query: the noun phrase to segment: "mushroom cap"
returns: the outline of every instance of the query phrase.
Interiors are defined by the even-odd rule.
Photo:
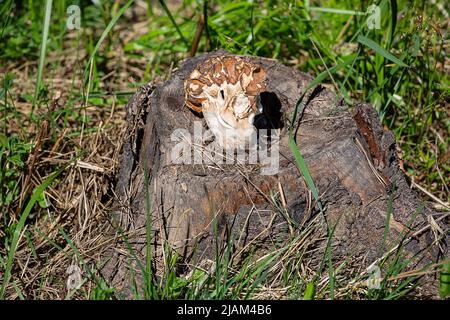
[[[265,84],[266,72],[262,67],[246,61],[238,56],[226,55],[211,58],[198,65],[191,73],[185,81],[185,93],[186,105],[191,109],[198,113],[202,113],[206,100],[218,97],[220,90],[224,90],[230,96],[237,96],[242,93],[247,96],[252,108],[256,108],[255,98],[260,92],[265,91]]]
[[[258,111],[258,94],[265,90],[266,71],[260,66],[249,62],[238,56],[226,55],[211,58],[198,65],[187,78],[184,83],[186,106],[197,113],[202,113],[209,127],[221,145],[228,147],[242,147],[247,144],[246,139],[254,133],[256,129],[253,125],[253,120]]]

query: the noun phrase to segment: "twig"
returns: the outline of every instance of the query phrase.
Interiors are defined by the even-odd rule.
[[[204,16],[202,15],[200,15],[196,30],[191,48],[189,53],[189,57],[193,57],[196,54],[201,37],[202,33],[204,29],[205,23]]]
[[[412,181],[411,186],[413,186],[415,187],[427,195],[442,206],[450,210],[450,206],[449,204],[444,202],[425,189],[416,183],[417,182]]]

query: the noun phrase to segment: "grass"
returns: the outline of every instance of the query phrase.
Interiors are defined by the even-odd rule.
[[[404,172],[426,192],[421,195],[440,211],[450,200],[450,130],[447,13],[442,9],[445,1],[375,1],[380,9],[380,30],[369,29],[365,21],[368,2],[351,0],[301,1],[224,1],[103,1],[98,5],[88,1],[75,1],[81,8],[81,29],[66,29],[67,8],[73,1],[29,1],[25,2],[4,1],[0,6],[0,14],[5,18],[0,25],[0,109],[2,117],[0,139],[0,299],[108,299],[121,297],[100,277],[100,255],[113,241],[105,235],[111,227],[108,218],[114,199],[114,186],[125,127],[124,106],[132,93],[143,83],[165,80],[181,60],[190,54],[200,16],[206,16],[205,30],[198,44],[197,54],[221,47],[237,54],[251,54],[271,58],[310,74],[343,97],[350,106],[357,101],[366,101],[376,106],[383,124],[396,134]],[[240,260],[236,258],[236,246],[231,242],[217,245],[217,257],[208,266],[198,266],[185,276],[175,271],[179,257],[166,246],[164,276],[152,274],[151,261],[142,266],[147,288],[141,297],[137,287],[134,293],[141,298],[175,299],[262,298],[325,299],[379,299],[420,298],[420,280],[424,272],[435,273],[441,270],[441,295],[448,294],[448,265],[431,265],[428,270],[408,270],[408,262],[400,259],[404,238],[399,239],[395,250],[386,246],[386,256],[381,263],[387,271],[381,280],[381,289],[367,290],[365,283],[370,275],[358,266],[358,261],[333,261],[331,243],[325,248],[317,248],[330,229],[313,221],[301,227],[292,226],[292,239],[263,256],[251,250]],[[80,264],[84,281],[80,289],[70,292],[66,290],[67,267]],[[293,139],[290,144],[304,177],[310,176]],[[320,269],[313,268],[312,258],[316,252],[324,252]],[[321,200],[312,179],[306,179],[317,203]]]
[[[62,171],[62,169],[55,172],[42,183],[33,193],[27,205],[21,214],[20,218],[17,224],[14,228],[14,233],[10,245],[8,249],[8,254],[7,259],[4,270],[3,281],[0,291],[0,299],[4,299],[5,295],[5,291],[10,279],[11,275],[11,270],[20,235],[25,225],[25,223],[30,213],[40,196],[43,192],[56,178]]]

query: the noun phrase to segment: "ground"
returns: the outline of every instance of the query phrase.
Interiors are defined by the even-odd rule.
[[[2,2],[0,12],[5,18],[0,25],[0,108],[3,115],[0,150],[0,299],[47,299],[52,298],[105,299],[117,296],[100,275],[102,253],[113,241],[108,232],[111,227],[110,214],[125,128],[124,106],[136,89],[150,81],[163,82],[180,61],[192,54],[222,48],[234,53],[256,55],[271,58],[322,79],[322,83],[344,98],[349,105],[357,101],[366,101],[375,106],[384,125],[395,133],[404,171],[411,179],[411,184],[429,204],[444,212],[449,210],[450,144],[448,15],[444,1],[377,1],[380,26],[366,24],[366,16],[342,10],[368,11],[369,3],[351,0],[339,1],[155,1],[130,1],[54,1]],[[221,271],[207,277],[211,284],[201,290],[194,290],[192,286],[199,283],[199,275],[187,276],[169,272],[165,280],[156,282],[149,297],[303,298],[377,298],[422,297],[420,287],[414,288],[415,273],[404,275],[400,269],[384,276],[382,289],[371,292],[364,285],[365,278],[356,261],[347,261],[324,272],[311,269],[303,256],[283,253],[281,263],[275,263],[267,273],[256,264],[239,270],[230,263]],[[67,271],[72,264],[81,270],[81,288],[67,291],[67,281],[74,273]],[[303,237],[290,252],[308,251],[315,240],[305,228]],[[67,10],[72,3],[80,7],[80,28],[75,23],[77,11]],[[196,32],[203,24],[203,31],[196,46]],[[245,280],[244,271],[253,277],[249,283]]]

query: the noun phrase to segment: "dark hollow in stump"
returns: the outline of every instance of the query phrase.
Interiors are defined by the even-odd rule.
[[[157,85],[149,84],[141,88],[130,100],[127,106],[128,135],[124,144],[121,168],[116,188],[117,198],[113,221],[118,235],[114,248],[109,251],[103,273],[117,287],[127,295],[131,295],[131,270],[139,284],[142,276],[137,260],[144,264],[147,253],[146,241],[146,221],[151,218],[151,250],[156,271],[161,268],[162,242],[166,243],[179,252],[184,262],[193,263],[205,258],[214,258],[215,231],[212,224],[217,223],[217,234],[223,239],[231,235],[244,246],[257,237],[260,242],[269,237],[272,245],[274,237],[282,241],[288,237],[291,231],[288,220],[294,221],[293,227],[316,217],[335,227],[333,238],[333,258],[352,256],[359,257],[368,265],[384,254],[380,249],[383,245],[387,213],[391,211],[386,248],[392,247],[400,234],[407,234],[406,251],[413,255],[422,250],[418,264],[435,261],[448,254],[443,234],[439,246],[428,222],[430,215],[446,230],[447,223],[431,208],[425,205],[409,186],[406,176],[399,168],[394,136],[380,125],[377,113],[370,105],[362,103],[349,108],[344,101],[328,90],[319,86],[308,91],[300,110],[296,141],[319,192],[324,214],[320,213],[298,168],[288,144],[288,127],[297,101],[312,80],[310,76],[272,60],[258,57],[240,56],[245,60],[262,67],[266,73],[266,86],[261,98],[263,106],[278,117],[278,127],[282,127],[279,145],[279,171],[272,175],[262,175],[260,166],[245,164],[174,164],[170,154],[177,143],[172,136],[175,130],[183,129],[192,135],[195,121],[203,121],[204,130],[206,120],[185,106],[184,80],[195,68],[211,57],[233,55],[222,50],[185,60],[168,81]],[[280,214],[273,202],[273,195],[277,195],[288,216]]]

